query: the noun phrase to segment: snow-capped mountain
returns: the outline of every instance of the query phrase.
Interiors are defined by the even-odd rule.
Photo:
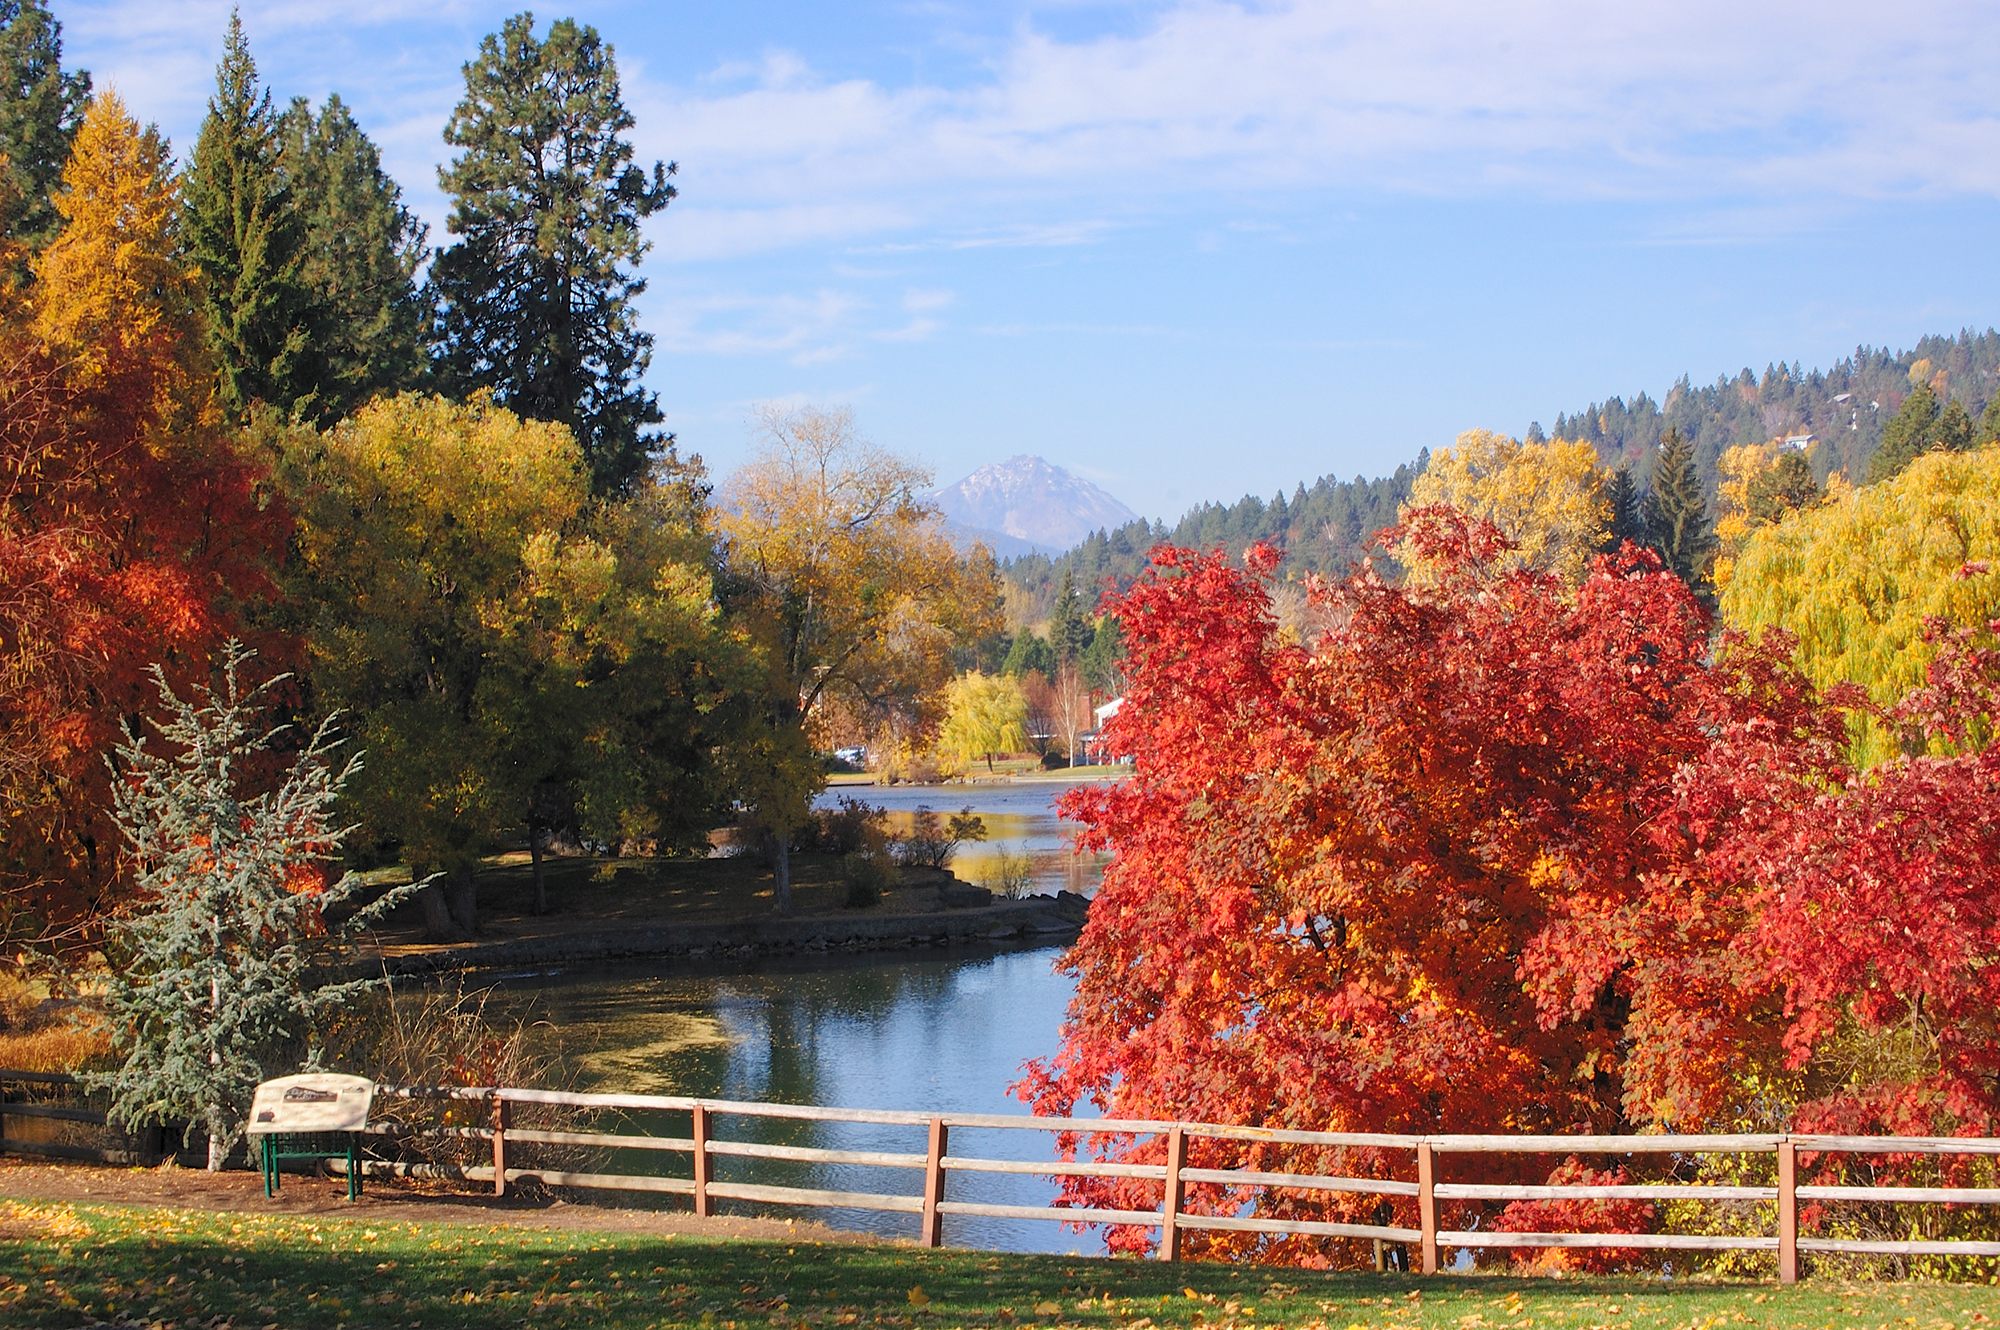
[[[1135,513],[1099,487],[1037,456],[1020,455],[998,464],[983,467],[953,485],[938,490],[931,496],[952,526],[966,534],[984,540],[1003,558],[1031,552],[1055,554],[1068,550],[1098,529],[1114,528],[1137,518]]]

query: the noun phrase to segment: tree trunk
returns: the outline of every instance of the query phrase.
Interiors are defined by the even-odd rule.
[[[789,915],[792,910],[792,899],[789,869],[789,834],[780,834],[776,837],[772,858],[775,881],[776,909],[781,915]]]
[[[544,857],[545,849],[549,836],[547,829],[539,826],[531,829],[530,844],[534,893],[534,913],[538,916],[548,913]]]
[[[474,865],[466,865],[458,871],[451,881],[447,894],[451,922],[467,937],[474,935],[477,929],[476,883]]]
[[[212,1119],[208,1125],[207,1171],[215,1173],[223,1170],[227,1149],[226,1138],[218,1123]]]
[[[456,933],[443,887],[434,882],[423,887],[417,894],[424,914],[426,938],[434,942],[446,942],[455,940]]]

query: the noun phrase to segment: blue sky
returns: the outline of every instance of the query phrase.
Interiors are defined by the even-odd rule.
[[[942,483],[1018,452],[1035,452],[1091,478],[1149,517],[1333,473],[1377,475],[1472,426],[1518,432],[1592,401],[1785,359],[1824,366],[1862,343],[1905,347],[1924,333],[2000,323],[2000,28],[1989,5],[1942,0],[1917,12],[1878,3],[1514,3],[902,3],[734,1],[702,4],[590,4],[535,12],[591,22],[616,46],[641,157],[679,160],[681,199],[651,223],[642,322],[659,340],[650,378],[683,442],[722,474],[749,454],[751,406],[772,399],[850,404],[873,439],[934,466]],[[254,55],[279,97],[341,93],[441,242],[440,130],[462,88],[460,66],[517,5],[311,2],[241,7]],[[70,62],[89,68],[186,149],[201,121],[229,5],[202,0],[54,0]]]

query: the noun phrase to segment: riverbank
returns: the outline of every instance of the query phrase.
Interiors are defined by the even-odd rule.
[[[838,857],[800,852],[792,857],[793,911],[776,914],[773,872],[760,858],[670,859],[553,858],[545,862],[545,911],[537,914],[532,868],[524,852],[495,857],[479,873],[480,929],[472,938],[445,943],[427,940],[420,911],[412,902],[393,913],[362,947],[356,969],[372,974],[411,975],[443,971],[541,968],[634,957],[739,958],[833,951],[868,951],[1031,938],[1061,941],[1078,933],[1087,911],[1087,901],[1068,892],[1006,901],[940,870],[906,868],[875,905],[852,909]]]
[[[355,1216],[276,1214],[257,1197],[234,1213],[94,1203],[0,1201],[0,1318],[21,1326],[108,1327],[195,1325],[335,1330],[339,1327],[701,1327],[705,1330],[847,1326],[945,1326],[1000,1330],[1246,1330],[1278,1326],[1309,1330],[1456,1330],[1532,1325],[1604,1330],[1726,1325],[1768,1330],[1879,1324],[1927,1330],[1988,1325],[1997,1301],[1993,1290],[1975,1285],[1807,1283],[1791,1287],[1646,1276],[1544,1279],[1489,1275],[1415,1276],[1017,1255],[822,1241],[807,1232],[760,1240],[660,1231],[600,1231],[467,1217],[463,1223],[419,1219],[388,1206]]]

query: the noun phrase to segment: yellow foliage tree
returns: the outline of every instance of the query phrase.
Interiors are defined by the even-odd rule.
[[[943,756],[968,764],[983,757],[991,771],[993,754],[1016,752],[1026,748],[1027,703],[1018,678],[1002,675],[990,676],[974,670],[954,679],[947,694],[947,713],[939,733],[937,748]]]
[[[1938,617],[1958,627],[1984,628],[2000,611],[2000,471],[2000,445],[1969,453],[1927,453],[1890,481],[1857,489],[1833,485],[1824,504],[1751,532],[1720,604],[1730,625],[1753,633],[1774,625],[1797,635],[1800,665],[1821,687],[1843,680],[1859,683],[1879,702],[1891,701],[1922,681],[1935,649],[1925,638],[1925,620]],[[1862,721],[1856,735],[1858,760],[1873,763],[1894,754],[1895,739],[1872,721]]]
[[[768,666],[770,733],[741,772],[744,794],[773,835],[779,908],[789,909],[788,840],[823,782],[804,729],[823,697],[838,697],[905,734],[928,727],[960,644],[998,629],[1001,598],[997,569],[985,551],[960,555],[933,507],[922,499],[931,473],[859,438],[847,409],[765,410],[759,419],[764,448],[725,485],[718,518],[731,570],[756,590],[750,614]]]
[[[1815,505],[1822,496],[1812,479],[1810,467],[1803,452],[1785,447],[1782,440],[1774,439],[1763,443],[1739,445],[1725,449],[1718,461],[1715,532],[1718,548],[1710,577],[1718,593],[1727,586],[1744,545],[1754,530],[1784,518],[1788,513]],[[1829,484],[1845,484],[1837,472]]]
[[[1454,447],[1433,453],[1425,473],[1416,479],[1406,508],[1445,503],[1493,522],[1517,544],[1505,566],[1534,568],[1556,573],[1572,586],[1581,584],[1590,560],[1607,539],[1611,514],[1607,475],[1598,465],[1595,450],[1587,441],[1552,440],[1545,443],[1526,443],[1484,429],[1461,433]],[[1425,570],[1413,564],[1412,575],[1422,579]]]
[[[302,429],[287,435],[286,481],[299,515],[292,603],[302,607],[316,700],[347,712],[366,766],[349,791],[370,836],[397,841],[414,870],[446,872],[451,886],[422,895],[429,929],[440,937],[472,931],[478,920],[471,873],[479,857],[526,827],[539,864],[540,834],[559,815],[595,842],[646,841],[667,849],[704,845],[722,786],[702,757],[717,745],[707,718],[718,700],[755,684],[747,653],[729,643],[704,556],[711,543],[702,506],[664,475],[616,503],[592,502],[580,450],[565,425],[524,420],[480,395],[467,404],[411,395],[375,401],[325,435]]]
[[[173,228],[180,201],[166,143],[155,127],[140,128],[115,93],[107,91],[92,98],[77,133],[54,205],[65,221],[62,231],[35,259],[34,332],[43,343],[70,364],[79,386],[114,386],[135,405],[143,401],[170,431],[210,421],[212,392],[193,278],[179,261]]]

